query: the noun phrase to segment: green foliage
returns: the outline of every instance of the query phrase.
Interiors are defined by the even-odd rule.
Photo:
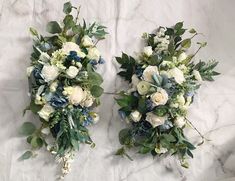
[[[122,53],[122,57],[116,57],[117,62],[122,66],[120,68],[124,70],[122,71],[121,71],[117,74],[119,75],[125,79],[126,80],[130,82],[131,82],[131,78],[135,71],[135,68],[136,62],[134,58],[124,53]]]
[[[103,89],[103,88],[97,85],[95,85],[91,87],[91,91],[90,89],[92,95],[97,98],[101,96],[104,90]]]
[[[20,129],[20,131],[19,131],[21,135],[27,136],[33,134],[35,132],[36,128],[34,124],[30,122],[24,122]]]
[[[191,46],[191,39],[186,39],[181,42],[181,46],[186,49],[190,48]]]
[[[216,76],[221,74],[215,71],[214,72],[214,68],[218,65],[218,62],[213,60],[214,61],[209,61],[208,63],[202,62],[204,61],[199,61],[194,67],[195,70],[198,70],[203,80],[212,81],[214,81],[213,76]]]
[[[71,2],[66,2],[63,7],[63,11],[66,15],[67,14],[71,13],[72,9],[72,5]]]
[[[31,151],[27,151],[18,159],[21,160],[25,160],[31,158],[33,156],[33,152]]]
[[[62,30],[59,24],[57,23],[59,22],[53,21],[52,21],[48,23],[46,29],[48,30],[46,31],[52,34],[55,34],[63,32],[62,31]]]

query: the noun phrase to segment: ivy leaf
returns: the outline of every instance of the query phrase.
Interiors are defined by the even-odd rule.
[[[182,47],[187,49],[190,48],[191,44],[191,39],[186,39],[182,41],[181,44]]]
[[[72,9],[72,5],[71,2],[66,2],[63,7],[63,11],[66,15],[67,14],[71,13]]]
[[[20,135],[21,134],[25,136],[29,136],[29,135],[33,134],[36,129],[35,125],[33,123],[29,122],[24,122],[20,129],[19,133],[20,131]]]
[[[21,156],[20,156],[19,160],[25,160],[31,158],[33,156],[33,152],[31,151],[27,151]]]
[[[92,86],[91,90],[90,90],[92,95],[97,98],[101,96],[104,90],[103,88],[97,85],[93,85],[95,86]]]
[[[52,21],[48,23],[46,28],[47,32],[51,33],[52,34],[61,33],[62,31],[62,30],[59,24],[57,23],[59,22],[53,21]]]

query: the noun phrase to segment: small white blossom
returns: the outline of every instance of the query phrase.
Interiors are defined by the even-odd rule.
[[[55,111],[53,107],[48,104],[45,104],[42,109],[38,112],[38,115],[46,121],[48,121],[49,118],[51,113],[53,113]]]
[[[200,82],[202,81],[202,78],[199,72],[200,71],[194,70],[193,69],[193,74],[196,80]]]
[[[94,45],[94,44],[91,38],[87,35],[86,35],[82,38],[81,42],[84,47],[89,47]]]
[[[66,71],[67,76],[72,79],[76,77],[79,71],[79,69],[78,68],[74,66],[70,66]]]
[[[136,110],[134,111],[132,111],[130,115],[130,118],[135,122],[139,122],[142,116],[140,112]]]
[[[28,68],[27,66],[27,75],[29,78],[31,74],[34,69],[34,67],[33,66],[29,66]]]
[[[160,117],[156,115],[151,112],[150,112],[146,114],[147,116],[146,117],[146,121],[148,121],[153,127],[154,128],[165,123],[166,117],[164,116],[165,117]]]
[[[177,117],[174,121],[174,123],[177,127],[182,128],[186,123],[186,119],[183,117]]]
[[[70,51],[74,51],[77,52],[77,55],[82,58],[83,58],[87,55],[83,52],[82,52],[80,48],[76,43],[72,42],[67,42],[63,44],[62,51],[66,54],[68,55],[70,52]]]
[[[178,60],[180,62],[186,59],[187,58],[187,54],[184,52],[183,52],[179,55]]]
[[[98,49],[94,47],[93,48],[89,48],[87,58],[91,59],[89,60],[94,60],[98,62],[100,58],[100,53]]]
[[[173,77],[178,84],[182,84],[185,80],[183,72],[178,68],[176,67],[174,68],[173,68],[168,71],[168,75],[169,77]]]
[[[146,46],[148,47],[144,47],[143,53],[148,57],[150,57],[153,53],[152,47],[150,46]]]

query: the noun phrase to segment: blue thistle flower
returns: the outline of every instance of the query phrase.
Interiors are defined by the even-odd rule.
[[[74,60],[78,62],[82,61],[80,60],[82,59],[78,56],[76,51],[70,51],[69,55],[66,57],[70,60]]]

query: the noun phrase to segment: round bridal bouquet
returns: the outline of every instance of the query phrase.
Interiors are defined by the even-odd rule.
[[[133,147],[137,149],[139,154],[144,154],[151,153],[153,156],[165,154],[178,155],[180,161],[182,166],[189,167],[186,160],[187,156],[193,157],[192,150],[196,148],[186,137],[184,133],[184,129],[187,124],[190,125],[203,137],[187,118],[188,109],[193,101],[195,93],[203,81],[213,81],[213,76],[220,74],[213,70],[217,66],[217,61],[208,61],[207,63],[202,61],[194,62],[193,59],[200,49],[206,46],[206,42],[198,42],[198,50],[194,53],[190,54],[188,50],[190,48],[192,40],[195,36],[200,34],[194,28],[188,31],[183,28],[183,22],[179,22],[174,27],[161,27],[153,34],[144,33],[143,37],[147,45],[137,59],[123,53],[121,57],[116,57],[117,61],[121,66],[122,71],[117,74],[129,82],[131,87],[129,90],[121,92],[116,100],[118,105],[122,108],[119,109],[120,116],[129,123],[129,127],[120,131],[119,135],[119,139],[123,147],[118,150],[116,154],[126,156],[131,159],[126,150]],[[183,36],[187,31],[190,37],[183,40]]]
[[[103,92],[103,88],[100,86],[103,81],[102,76],[95,71],[98,64],[104,63],[99,51],[95,46],[98,41],[104,39],[106,34],[105,27],[95,23],[88,25],[83,20],[83,23],[78,23],[79,7],[75,7],[68,1],[64,6],[65,17],[62,23],[52,21],[47,24],[47,31],[53,35],[47,36],[42,36],[34,29],[30,27],[30,31],[34,38],[33,52],[31,55],[31,66],[27,68],[27,73],[29,80],[29,92],[31,100],[30,105],[24,110],[30,110],[38,116],[40,120],[38,129],[32,122],[25,122],[20,129],[21,134],[27,136],[27,141],[31,146],[31,150],[24,153],[20,159],[27,159],[36,155],[35,151],[44,146],[51,154],[55,155],[57,161],[62,164],[62,170],[63,176],[70,171],[70,164],[73,159],[75,151],[78,150],[81,143],[90,144],[93,148],[94,144],[89,135],[87,127],[99,120],[99,116],[93,109],[99,105],[99,98]],[[76,17],[73,17],[72,12],[74,9],[76,12]]]

